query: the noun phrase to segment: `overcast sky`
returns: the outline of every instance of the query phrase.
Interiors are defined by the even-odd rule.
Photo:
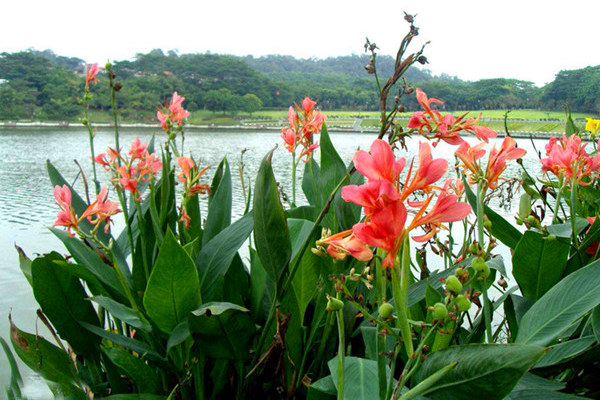
[[[83,58],[89,62],[129,59],[139,52],[147,52],[153,48],[176,49],[181,53],[206,52],[246,55],[282,54],[305,58],[357,54],[362,54],[365,35],[378,45],[382,54],[394,54],[406,30],[402,10],[418,15],[416,24],[420,29],[420,36],[413,42],[419,45],[426,41],[432,41],[425,52],[430,62],[427,67],[437,74],[444,72],[466,80],[499,77],[514,78],[532,81],[539,85],[552,81],[557,71],[600,64],[598,16],[600,12],[600,0],[504,0],[500,1],[478,0],[407,0],[321,1],[248,0],[242,1],[224,0],[198,1],[154,0],[89,1],[61,0],[18,0],[4,2],[0,8],[4,17],[0,25],[0,51],[14,52],[32,47],[40,50],[51,49],[58,54]]]

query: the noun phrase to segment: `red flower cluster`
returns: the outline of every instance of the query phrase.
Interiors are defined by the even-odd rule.
[[[588,185],[589,183],[583,182],[583,177],[592,177],[597,176],[600,169],[600,152],[591,157],[584,148],[588,145],[583,143],[578,135],[572,135],[567,138],[564,134],[558,141],[555,137],[551,137],[549,141],[545,146],[547,158],[541,160],[543,171],[552,173],[558,177],[562,177],[567,178],[567,183],[574,179],[579,185]]]
[[[314,150],[319,147],[318,143],[313,143],[313,135],[318,134],[321,130],[323,123],[327,118],[319,112],[315,110],[316,102],[307,97],[302,102],[302,108],[295,103],[296,110],[291,105],[288,111],[288,118],[289,126],[286,128],[282,128],[282,137],[284,141],[284,145],[289,152],[293,154],[298,146],[302,146],[302,151],[298,159],[305,157],[305,162],[309,161]]]
[[[479,160],[485,155],[484,143],[480,143],[474,146],[470,146],[467,142],[463,142],[456,151],[456,155],[462,162],[461,166],[466,170],[470,170],[469,182],[473,184],[481,181],[485,181],[485,187],[493,189],[497,187],[500,176],[505,169],[507,160],[514,160],[523,157],[527,151],[516,147],[516,142],[511,137],[507,136],[503,141],[499,150],[494,146],[490,152],[487,165],[484,171]]]
[[[408,128],[417,129],[420,134],[430,140],[434,140],[434,148],[440,140],[442,140],[452,145],[458,145],[464,142],[460,135],[461,131],[467,132],[473,134],[479,139],[487,142],[489,138],[494,138],[497,136],[496,132],[489,128],[475,125],[479,122],[479,117],[475,118],[466,118],[467,112],[457,118],[450,114],[442,116],[439,112],[431,108],[431,103],[444,104],[441,100],[434,98],[428,99],[427,94],[420,89],[416,89],[416,96],[417,100],[423,109],[423,111],[415,112],[409,121]]]
[[[396,160],[391,147],[387,142],[377,139],[372,144],[370,152],[358,151],[353,159],[357,171],[367,178],[368,182],[362,185],[349,185],[342,188],[342,196],[344,200],[362,206],[365,216],[365,221],[354,225],[352,229],[320,240],[317,245],[328,244],[327,253],[336,258],[343,258],[349,254],[362,261],[370,259],[372,254],[367,246],[373,246],[383,250],[387,253],[383,263],[383,267],[392,267],[403,238],[412,230],[420,226],[425,228],[426,234],[412,237],[417,241],[427,241],[443,227],[443,223],[464,219],[472,211],[469,205],[458,201],[458,195],[449,191],[452,182],[448,180],[441,189],[433,185],[446,173],[448,162],[443,159],[432,159],[431,148],[428,143],[420,143],[419,154],[419,165],[414,175],[412,162],[403,189],[400,191],[400,175],[405,165],[405,159]],[[426,193],[425,201],[410,202],[407,197],[418,191]],[[416,213],[410,224],[406,225],[408,212],[405,202],[410,207],[415,208]],[[428,209],[437,194],[437,198],[433,206]]]
[[[123,189],[129,191],[134,195],[136,199],[139,199],[139,192],[138,185],[140,181],[148,181],[153,180],[158,171],[162,168],[162,162],[157,158],[155,153],[149,153],[147,149],[148,144],[141,144],[138,136],[130,147],[129,157],[123,157],[117,150],[110,148],[107,149],[107,153],[98,154],[95,158],[95,162],[102,165],[108,171],[113,171],[113,183]]]
[[[107,234],[108,232],[112,216],[122,211],[118,208],[118,204],[107,199],[107,188],[103,187],[97,195],[96,200],[90,204],[81,216],[77,216],[71,204],[72,196],[70,189],[67,185],[60,186],[56,185],[54,189],[54,196],[57,203],[61,209],[58,214],[53,226],[65,226],[70,237],[75,236],[71,230],[79,233],[79,223],[85,219],[95,226],[94,231],[98,228],[101,222],[105,222],[105,226],[104,230]]]
[[[177,92],[174,92],[170,103],[167,107],[166,103],[165,106],[168,110],[165,112],[157,109],[157,117],[161,124],[162,129],[168,132],[172,124],[182,125],[184,120],[185,119],[190,116],[190,113],[183,108],[182,104],[185,99],[183,96],[179,96]]]

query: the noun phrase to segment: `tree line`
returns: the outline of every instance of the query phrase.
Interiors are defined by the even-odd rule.
[[[113,67],[123,88],[117,97],[119,107],[125,118],[139,120],[147,117],[175,90],[186,97],[186,107],[191,111],[200,109],[230,113],[243,112],[252,113],[262,108],[284,108],[306,96],[317,99],[323,109],[374,110],[378,107],[375,79],[363,69],[370,59],[367,55],[356,55],[318,59],[299,59],[289,56],[240,57],[216,54],[179,54],[175,51],[154,50],[145,54],[137,54],[134,59],[114,62]],[[600,65],[576,70],[560,71],[553,82],[539,89],[532,82],[503,78],[466,81],[445,74],[434,75],[426,68],[412,68],[405,74],[410,86],[423,88],[429,96],[443,99],[447,110],[467,110],[541,108],[551,110],[563,110],[567,101],[572,111],[600,113]],[[50,51],[27,50],[21,52],[0,54],[0,119],[7,120],[29,119],[75,120],[81,111],[79,105],[85,65],[82,59],[59,56]],[[106,83],[95,86],[91,107],[98,110],[108,110],[110,106],[110,93]],[[387,56],[378,56],[377,68],[380,79],[387,79],[393,68],[394,58]],[[419,109],[414,96],[404,96],[402,103],[408,110]]]

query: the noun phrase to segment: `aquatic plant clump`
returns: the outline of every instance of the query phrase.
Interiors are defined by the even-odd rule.
[[[58,214],[50,231],[65,245],[68,255],[55,251],[30,259],[20,251],[21,268],[40,307],[36,315],[52,335],[45,338],[10,323],[10,346],[2,339],[14,376],[6,389],[9,398],[22,398],[21,378],[12,352],[47,381],[54,394],[65,398],[152,399],[445,399],[598,398],[600,391],[595,383],[600,321],[600,222],[599,156],[596,142],[597,120],[589,120],[585,131],[577,132],[569,124],[562,138],[550,138],[538,172],[526,171],[520,158],[530,155],[505,132],[504,140],[496,139],[498,133],[478,124],[478,117],[444,115],[435,108],[443,104],[402,78],[414,63],[425,64],[424,47],[412,54],[407,51],[419,31],[412,15],[404,15],[409,27],[398,52],[393,75],[381,82],[377,69],[377,46],[368,40],[364,47],[371,57],[365,71],[375,77],[381,106],[379,131],[368,149],[358,149],[348,165],[339,157],[328,132],[325,113],[310,96],[291,106],[280,139],[285,152],[265,154],[251,187],[244,185],[243,162],[239,168],[244,199],[234,199],[234,177],[226,157],[212,172],[199,155],[185,152],[186,99],[176,92],[156,110],[158,136],[143,144],[138,137],[128,148],[120,147],[116,95],[123,88],[109,63],[106,68],[113,101],[115,141],[104,153],[95,153],[94,127],[86,112],[95,87],[106,80],[95,63],[86,70],[82,122],[89,134],[92,176],[75,185],[49,162],[48,170]],[[514,221],[508,221],[492,209],[492,199],[506,191],[522,194]],[[290,157],[292,196],[280,186],[271,164],[273,157]],[[405,129],[396,120],[404,96],[415,96],[420,107]],[[418,152],[411,157],[398,156],[407,141],[418,141]],[[232,201],[245,202],[244,216],[232,222]],[[438,153],[440,140],[454,147],[454,161]],[[508,166],[522,168],[522,179],[506,179]],[[122,216],[125,229],[117,233],[112,222]],[[510,249],[511,259],[504,259],[497,253],[500,246]],[[208,203],[206,216],[201,214],[201,202]],[[295,195],[300,186],[306,202]]]

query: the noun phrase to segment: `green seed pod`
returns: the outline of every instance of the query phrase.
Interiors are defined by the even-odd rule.
[[[83,125],[87,125],[88,123],[87,119],[83,118],[81,121]]]
[[[554,234],[551,234],[546,237],[546,240],[552,242],[552,241],[556,241],[557,238],[556,237]]]
[[[464,269],[459,267],[455,271],[455,275],[458,277],[462,277],[464,275],[465,271]]]
[[[433,315],[434,319],[438,320],[443,321],[448,317],[448,311],[445,305],[441,303],[436,303],[434,304]]]
[[[478,272],[478,275],[484,278],[490,277],[489,276],[491,272],[489,266],[486,265],[488,264],[484,264],[485,266],[482,270]]]
[[[483,224],[486,229],[491,229],[492,225],[492,222],[488,219],[486,219]]]
[[[393,314],[394,308],[390,303],[385,302],[380,305],[380,306],[378,310],[380,318],[387,319]]]
[[[473,254],[475,254],[479,251],[479,247],[476,243],[472,243],[469,247],[469,251]]]
[[[462,295],[458,295],[455,300],[455,304],[456,304],[459,311],[461,312],[465,312],[469,310],[471,306],[471,302],[466,298]]]
[[[344,306],[344,304],[341,300],[334,298],[330,298],[328,301],[326,309],[328,311],[337,311],[341,310]]]
[[[517,217],[516,220],[516,224],[520,226],[523,225],[523,220],[521,218]]]
[[[485,268],[488,268],[483,258],[479,257],[478,257],[473,260],[471,265],[473,269],[477,272],[481,272],[485,270]]]
[[[531,212],[531,196],[527,193],[523,193],[520,198],[519,208],[519,212],[518,214],[521,219],[523,219],[528,218],[528,217]]]
[[[105,69],[109,70],[112,69],[112,64],[109,62],[108,61],[105,65]]]
[[[530,215],[526,218],[526,222],[530,225],[534,225],[538,222],[534,215]]]
[[[456,294],[460,293],[462,291],[463,287],[461,283],[457,277],[455,276],[449,276],[446,280],[446,288],[450,291]]]

